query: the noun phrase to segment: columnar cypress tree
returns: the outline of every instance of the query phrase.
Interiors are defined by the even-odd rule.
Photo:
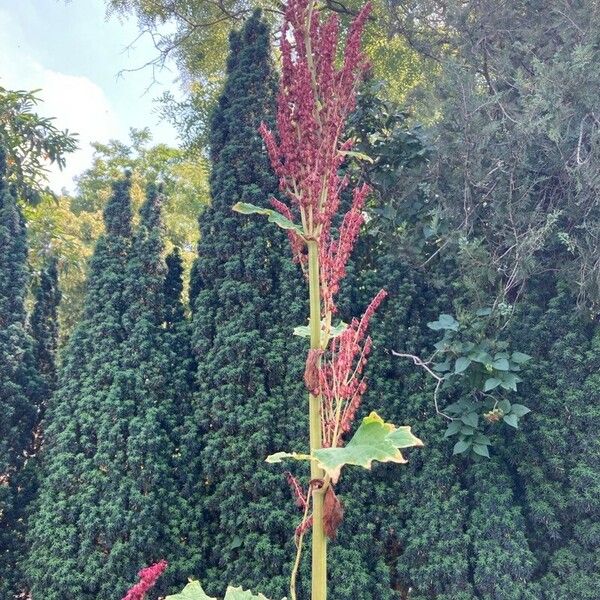
[[[107,515],[102,513],[103,502],[114,490],[116,470],[107,462],[106,446],[116,446],[122,451],[122,439],[103,439],[103,425],[110,419],[117,419],[119,413],[108,413],[114,406],[111,401],[111,387],[119,374],[121,357],[120,348],[126,333],[122,322],[125,309],[125,291],[131,244],[131,206],[129,193],[130,181],[126,179],[113,184],[113,195],[104,211],[106,231],[97,244],[91,264],[83,319],[72,335],[63,358],[58,389],[47,410],[43,462],[44,473],[36,515],[32,519],[30,532],[31,548],[27,569],[33,595],[52,600],[66,600],[114,597],[114,587],[110,596],[99,596],[103,565],[111,563],[111,546],[115,533],[122,530],[121,514],[108,521],[109,535],[106,535]]]
[[[56,258],[51,258],[46,268],[42,270],[35,296],[35,305],[31,317],[31,333],[35,343],[34,350],[37,369],[43,379],[45,390],[45,396],[49,397],[54,391],[57,382],[56,363],[58,343],[58,308],[61,298],[61,294],[58,284],[58,271]]]
[[[25,302],[28,287],[27,247],[25,223],[6,179],[6,166],[4,150],[0,145],[0,596],[10,598],[20,589],[18,566],[23,531],[20,522],[22,515],[21,509],[30,490],[28,486],[22,487],[21,472],[29,457],[33,431],[41,400],[42,392],[33,354],[33,341],[27,330]]]
[[[190,377],[185,369],[189,361],[180,362],[165,327],[165,288],[166,265],[163,257],[164,247],[161,213],[162,195],[154,185],[148,185],[146,201],[142,204],[140,225],[135,234],[129,263],[124,297],[126,308],[123,319],[126,338],[121,347],[121,369],[111,388],[99,431],[102,442],[102,461],[114,475],[111,489],[102,500],[99,512],[106,515],[103,529],[110,552],[110,558],[99,557],[102,571],[99,575],[97,598],[113,598],[116,590],[125,590],[139,567],[164,557],[171,563],[170,578],[179,578],[178,561],[182,553],[178,549],[180,520],[177,451],[177,441],[188,397],[185,386]],[[169,313],[177,312],[172,299],[168,306]]]
[[[303,365],[298,339],[291,336],[293,323],[303,324],[307,316],[296,287],[303,284],[287,254],[287,243],[270,223],[236,214],[230,209],[237,200],[268,207],[269,196],[277,190],[277,180],[273,177],[257,130],[261,122],[272,119],[275,87],[269,48],[269,31],[256,12],[238,33],[231,35],[227,82],[212,119],[211,138],[212,174],[211,179],[212,205],[202,213],[199,258],[192,287],[196,295],[192,325],[194,348],[198,361],[195,429],[189,433],[185,451],[192,453],[190,488],[197,506],[190,527],[204,526],[189,544],[198,551],[192,558],[194,570],[210,592],[221,592],[229,581],[279,598],[286,594],[293,555],[293,531],[300,517],[282,473],[264,463],[266,456],[301,439],[307,420],[301,376]]]

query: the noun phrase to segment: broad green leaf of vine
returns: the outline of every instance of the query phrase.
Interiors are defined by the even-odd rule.
[[[331,478],[334,483],[338,480],[342,468],[346,465],[356,465],[370,470],[373,461],[386,462],[393,462],[403,464],[407,462],[399,449],[424,445],[422,441],[412,434],[410,426],[397,427],[390,423],[386,423],[375,411],[364,418],[359,428],[346,446],[339,448],[324,448],[313,451],[319,465]]]
[[[237,212],[245,215],[254,214],[258,214],[267,216],[269,221],[286,230],[293,230],[302,236],[302,228],[278,212],[272,209],[263,208],[249,203],[237,202],[231,209]]]
[[[216,598],[208,596],[204,591],[198,581],[192,581],[186,585],[186,587],[179,594],[167,596],[165,600],[217,600]],[[248,591],[245,591],[241,588],[228,587],[224,600],[269,600],[262,594],[255,595]]]

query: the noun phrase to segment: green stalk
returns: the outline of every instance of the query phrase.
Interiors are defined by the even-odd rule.
[[[312,560],[312,600],[327,600],[327,539],[325,535],[323,522],[324,489],[313,489]],[[318,243],[312,239],[308,244],[308,268],[310,309],[311,349],[321,348],[321,310],[319,263]],[[320,397],[309,394],[309,413],[310,445],[311,453],[322,446],[321,432]],[[311,480],[324,478],[324,472],[316,466],[315,461],[311,461]]]

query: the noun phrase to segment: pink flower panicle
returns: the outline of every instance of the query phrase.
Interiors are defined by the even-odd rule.
[[[143,600],[146,594],[156,583],[158,579],[167,568],[168,564],[165,560],[161,560],[161,561],[140,570],[138,574],[139,582],[129,589],[127,593],[122,600]]]
[[[359,47],[362,31],[371,10],[370,3],[363,8],[353,23],[347,36],[343,62],[338,69],[336,61],[339,20],[335,13],[323,22],[313,0],[290,0],[286,8],[281,36],[282,72],[277,112],[277,139],[264,123],[260,130],[274,170],[279,178],[281,192],[287,197],[289,205],[279,201],[272,202],[274,208],[289,219],[296,210],[300,216],[305,239],[318,241],[321,260],[324,264],[322,283],[326,291],[324,313],[334,308],[333,300],[362,221],[362,207],[369,188],[362,185],[354,194],[354,204],[344,219],[337,241],[331,234],[332,219],[338,213],[341,192],[348,186],[348,179],[339,175],[339,170],[345,159],[345,153],[352,148],[352,140],[342,140],[345,122],[355,106],[357,87],[369,65]],[[304,241],[299,234],[292,231],[289,235],[295,260],[305,266],[305,257],[302,252]]]
[[[322,442],[324,447],[341,446],[343,435],[349,431],[354,420],[367,386],[363,373],[372,347],[371,337],[367,335],[369,322],[381,303],[388,294],[383,288],[373,299],[360,320],[354,318],[347,328],[338,336],[332,339],[320,368],[320,384],[322,421]]]
[[[306,509],[306,504],[307,500],[305,495],[297,479],[289,471],[285,473],[286,479],[292,490],[297,506],[302,510]]]

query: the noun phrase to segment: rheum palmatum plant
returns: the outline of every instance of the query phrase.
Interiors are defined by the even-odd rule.
[[[369,321],[386,296],[384,289],[377,294],[360,319],[353,319],[349,325],[334,322],[336,297],[363,220],[363,206],[370,189],[364,184],[353,190],[351,207],[344,215],[340,215],[340,198],[350,181],[339,172],[348,155],[357,155],[352,151],[353,139],[343,139],[346,120],[354,108],[357,88],[368,65],[359,47],[362,30],[370,12],[370,5],[365,6],[350,28],[342,58],[338,60],[339,21],[335,14],[323,22],[313,0],[289,0],[280,39],[282,70],[275,133],[263,124],[260,129],[274,170],[279,177],[281,198],[271,200],[272,210],[238,202],[233,209],[245,214],[260,213],[287,231],[294,259],[300,264],[309,284],[310,319],[308,327],[296,327],[296,333],[311,338],[304,377],[309,394],[310,453],[280,452],[267,458],[270,463],[286,459],[307,460],[310,464],[310,481],[306,491],[290,476],[304,518],[296,531],[298,551],[291,579],[290,592],[292,600],[296,598],[295,581],[301,554],[303,536],[312,526],[312,600],[325,600],[327,593],[327,537],[333,537],[342,515],[342,507],[333,490],[343,467],[350,464],[370,468],[373,460],[404,463],[400,448],[423,445],[406,427],[397,428],[374,413],[365,418],[353,437],[347,439],[366,387],[364,368],[372,342],[367,333]]]

